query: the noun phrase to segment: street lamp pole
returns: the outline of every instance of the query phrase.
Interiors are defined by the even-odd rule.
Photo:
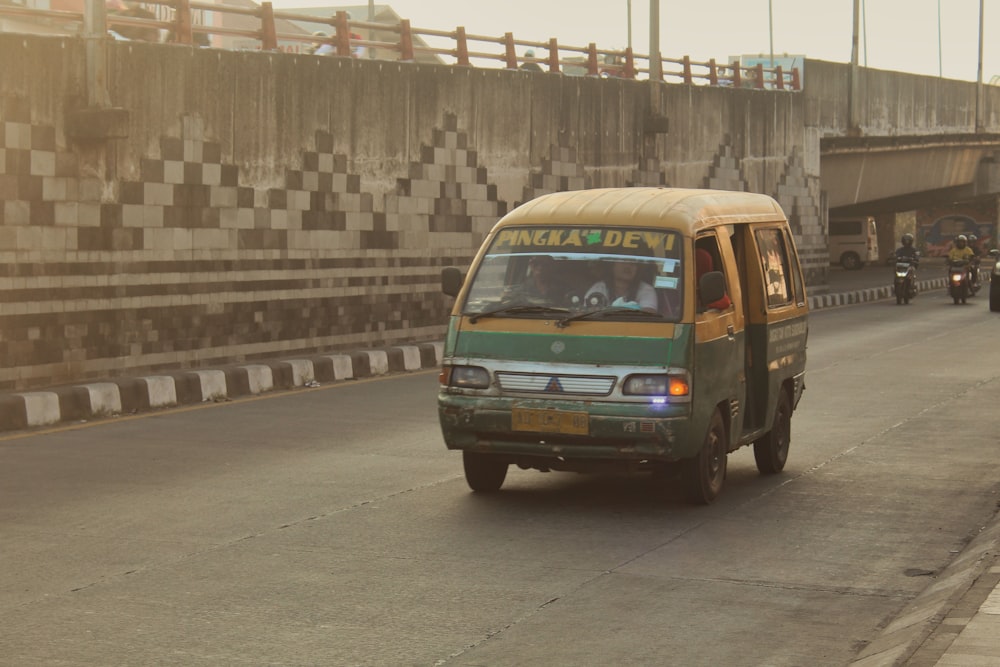
[[[862,0],[861,7],[861,14],[863,41],[863,63],[865,67],[868,67],[867,52],[867,19],[866,0]]]
[[[85,67],[87,83],[87,98],[88,106],[92,108],[101,108],[110,106],[110,99],[107,87],[107,62],[106,51],[107,29],[106,6],[104,0],[85,0],[83,20],[85,53]]]
[[[939,78],[943,78],[942,51],[942,43],[941,20],[941,2],[938,0],[937,5],[938,37],[939,65]]]
[[[632,49],[633,44],[632,35],[632,0],[627,0],[627,45],[629,49]]]
[[[853,24],[852,37],[851,60],[849,71],[848,108],[848,124],[849,132],[855,132],[858,125],[859,114],[858,108],[859,73],[858,69],[859,47],[860,0],[853,0]]]
[[[374,0],[369,0],[368,5],[368,23],[374,22],[375,14],[375,9]],[[376,55],[374,47],[368,47],[369,59],[375,59]],[[374,40],[373,32],[369,27],[368,32],[368,36],[369,40]]]
[[[662,81],[662,62],[660,48],[659,4],[659,0],[650,0],[650,73],[649,75],[651,80]]]
[[[983,62],[984,30],[984,0],[980,0],[979,7],[979,33],[978,56],[977,81],[976,92],[976,132],[984,132],[983,117]]]
[[[770,59],[769,66],[772,70],[775,66],[774,61],[774,51],[773,28],[773,5],[772,0],[768,0],[769,14],[769,44],[770,50],[769,57]]]
[[[851,64],[852,68],[856,68],[858,65],[859,49],[859,28],[860,6],[860,0],[854,0],[853,5],[853,26],[852,33]]]

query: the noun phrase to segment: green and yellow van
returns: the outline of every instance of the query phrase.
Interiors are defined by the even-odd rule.
[[[618,188],[555,193],[527,202],[501,219],[487,236],[466,277],[455,266],[442,270],[442,292],[455,298],[446,338],[438,401],[440,422],[447,448],[462,451],[466,481],[475,492],[495,492],[503,485],[509,465],[545,471],[651,470],[661,486],[679,478],[691,502],[708,504],[718,496],[725,480],[728,453],[751,443],[759,472],[770,475],[782,471],[789,451],[791,416],[803,392],[808,328],[806,293],[792,233],[780,206],[769,196],[742,192],[661,188]]]

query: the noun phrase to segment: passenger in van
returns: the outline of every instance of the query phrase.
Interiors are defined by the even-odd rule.
[[[645,310],[651,312],[658,312],[658,302],[655,290],[650,284],[642,280],[639,275],[639,263],[634,261],[613,261],[607,277],[593,284],[585,295],[585,301],[590,302],[591,297],[595,295],[602,295],[610,305]]]
[[[714,270],[714,263],[711,254],[706,250],[699,247],[696,251],[696,267],[697,279],[700,280],[701,276]],[[723,310],[729,308],[732,304],[728,295],[723,295],[723,297],[711,303],[703,304],[706,309],[712,309]]]

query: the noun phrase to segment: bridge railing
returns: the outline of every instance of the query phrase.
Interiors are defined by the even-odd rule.
[[[260,50],[308,50],[325,43],[332,56],[352,57],[371,50],[381,58],[404,61],[433,59],[454,66],[518,69],[533,61],[540,70],[574,75],[649,79],[654,62],[649,55],[633,53],[632,49],[599,50],[594,42],[584,46],[563,45],[554,38],[547,41],[518,40],[509,32],[499,36],[469,34],[462,26],[449,31],[414,27],[404,18],[398,24],[352,20],[345,11],[326,17],[274,10],[271,1],[250,8],[190,0],[146,0],[139,5],[110,0],[107,20],[108,28],[123,38],[189,44],[208,45],[210,36],[247,38]],[[797,90],[801,88],[799,69],[767,68],[760,64],[748,68],[739,64],[695,61],[686,56],[679,58],[661,57],[660,68],[663,81],[699,85]],[[13,16],[62,35],[78,32],[83,20],[83,0],[79,0],[80,12],[36,9],[22,5],[0,4],[0,17]],[[248,16],[256,26],[249,28],[231,27],[204,20],[208,13]],[[321,36],[300,27],[302,23],[324,28]],[[535,59],[524,55],[531,50],[545,54]]]

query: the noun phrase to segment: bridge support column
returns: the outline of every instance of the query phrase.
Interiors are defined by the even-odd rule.
[[[985,158],[980,162],[975,183],[975,191],[976,195],[994,194],[1000,193],[1000,151],[997,151],[990,157]]]

